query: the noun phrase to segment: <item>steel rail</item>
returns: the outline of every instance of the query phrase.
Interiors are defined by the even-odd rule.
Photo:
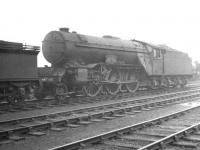
[[[141,129],[147,126],[164,121],[184,113],[193,109],[199,108],[200,106],[195,106],[193,107],[188,109],[182,110],[184,111],[179,111],[175,113],[171,113],[170,115],[167,115],[160,117],[147,121],[129,126],[125,127],[115,130],[101,134],[95,136],[89,137],[84,139],[69,143],[56,147],[48,149],[49,150],[71,150],[78,149],[88,144],[98,143],[104,140],[128,133],[136,130]],[[162,146],[162,142],[164,141],[165,142],[169,140],[184,133],[191,130],[193,128],[197,126],[199,126],[199,124],[195,125],[186,129],[162,139],[157,142],[154,142],[154,144],[150,144],[147,146]],[[139,149],[142,150],[148,150],[148,147],[144,147],[143,149]]]
[[[0,124],[9,123],[17,121],[17,122],[22,121],[24,121],[30,119],[30,118],[35,119],[40,118],[44,118],[48,116],[61,115],[65,115],[87,111],[102,108],[116,107],[122,105],[134,104],[138,102],[144,102],[156,99],[164,98],[169,96],[172,97],[171,99],[173,99],[175,98],[171,96],[177,96],[181,94],[193,93],[199,93],[200,95],[200,89],[196,90],[192,90],[181,92],[172,93],[168,94],[165,94],[157,96],[143,98],[139,98],[134,100],[130,100],[118,102],[113,103],[109,104],[106,104],[89,107],[85,107],[80,109],[75,109],[68,111],[59,111],[55,113],[50,113],[34,116],[25,117],[14,119],[7,120],[1,121],[0,120]],[[155,103],[165,102],[166,100],[162,100],[158,102]],[[134,107],[143,106],[141,105],[137,105]],[[181,97],[177,97],[180,98],[182,98]],[[170,99],[169,100],[167,101],[170,101]],[[149,103],[152,104],[154,103]],[[130,107],[131,108],[134,106]],[[185,96],[181,96],[183,97]]]
[[[200,122],[196,124],[191,126],[176,133],[170,135],[166,137],[154,142],[139,149],[137,150],[150,150],[150,149],[152,150],[161,148],[166,146],[166,145],[178,140],[179,139],[183,137],[187,134],[187,135],[195,131],[196,129],[197,131],[200,127]]]
[[[166,104],[167,106],[166,101],[171,102],[175,101],[174,98],[170,98],[169,99],[157,102],[146,104],[133,106],[129,106],[124,108],[118,108],[113,110],[109,110],[101,112],[97,112],[93,114],[82,116],[74,116],[70,118],[62,118],[57,120],[49,121],[48,122],[48,118],[47,118],[39,123],[34,124],[34,122],[34,121],[32,122],[33,124],[25,125],[23,125],[19,127],[9,129],[5,129],[1,131],[0,132],[0,137],[5,137],[9,138],[11,136],[15,133],[23,132],[24,133],[28,133],[37,129],[45,128],[46,129],[50,129],[50,128],[55,126],[56,123],[67,125],[74,122],[74,121],[79,122],[81,122],[81,118],[85,118],[92,119],[99,118],[99,116],[99,115],[101,116],[100,118],[106,117],[109,113],[109,116],[113,117],[117,116],[118,118],[117,114],[121,114],[118,112],[122,111],[123,113],[130,112],[129,108],[131,111],[135,111],[132,109],[138,110],[142,110],[143,106],[145,108],[148,106],[154,107],[159,106],[163,104]],[[197,95],[199,99],[200,94],[195,95],[196,94],[179,97],[177,97],[175,98],[177,102],[181,100],[181,98],[190,98],[190,100],[195,100],[191,98],[196,98]],[[33,118],[29,118],[29,120],[31,119]],[[94,117],[97,116],[98,116],[98,117]],[[112,114],[116,114],[114,115]],[[19,122],[18,124],[20,124]]]
[[[112,99],[113,97],[117,98],[124,95],[125,97],[128,96],[130,97],[134,95],[142,95],[146,93],[143,92],[147,92],[147,93],[148,94],[149,94],[148,92],[152,92],[148,90],[144,90],[146,91],[141,91],[134,93],[122,93],[115,95],[103,95],[95,97],[97,99],[106,99],[110,97]],[[32,105],[41,103],[41,104],[45,103],[49,103],[48,104],[52,102],[52,103],[56,100],[53,98],[47,98],[49,99],[44,99],[40,100],[36,99],[34,100],[24,101],[23,109],[24,108],[26,104],[28,106],[26,107],[31,107]],[[196,84],[190,83],[184,88],[189,88],[191,89],[199,87],[199,84]],[[0,109],[3,109],[1,108],[2,106],[5,110],[5,106],[6,106],[10,105],[7,103],[9,102],[4,101],[0,102]],[[87,100],[85,101],[92,100],[93,102],[94,98],[94,97],[78,97],[78,98],[85,99]],[[72,97],[70,97],[69,101],[72,101],[76,103],[76,102],[75,98]],[[163,89],[163,91],[154,91],[153,92],[155,92],[154,94],[157,92],[165,92],[166,89]],[[19,105],[14,105],[13,108],[15,108],[16,106],[16,108],[20,107],[20,105],[18,106]],[[64,105],[66,101],[63,101],[63,103]],[[174,90],[178,90],[176,87]],[[182,89],[180,90],[184,90],[186,89]],[[58,105],[60,104],[56,104],[54,105]],[[173,89],[168,89],[171,90]],[[138,93],[141,92],[143,93]],[[170,90],[169,92],[171,92]],[[76,98],[77,100],[77,96]]]
[[[94,97],[80,97],[76,98],[76,99],[72,97],[66,101],[61,101],[58,103],[52,98],[44,99],[41,101],[42,100],[38,100],[24,101],[26,102],[22,105],[17,105],[11,106],[7,104],[9,103],[0,103],[0,110],[2,114],[5,114],[9,112],[13,112],[18,111],[16,112],[22,111],[39,109],[56,107],[69,105],[73,105],[77,103],[78,106],[81,102],[82,104],[89,103],[87,104],[92,103],[95,101],[106,101],[107,99],[121,101],[119,100],[131,98],[132,97],[147,96],[151,93],[153,92],[152,96],[153,95],[160,94],[167,92],[169,94],[173,93],[172,92],[170,88],[169,91],[166,91],[166,89],[161,89],[163,90],[149,91],[140,91],[133,93],[123,93],[115,95],[107,95],[97,96],[95,100]],[[197,85],[196,87],[192,84],[191,88],[190,85],[185,88],[181,89],[179,89],[175,88],[174,90],[179,92],[183,92],[190,89],[191,90],[195,88],[198,89],[199,86]]]

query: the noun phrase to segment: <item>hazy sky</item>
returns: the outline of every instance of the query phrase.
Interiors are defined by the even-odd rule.
[[[45,35],[52,30],[56,30],[61,27],[69,27],[71,31],[77,31],[78,33],[96,36],[111,35],[119,37],[123,39],[135,39],[157,44],[165,44],[175,49],[189,53],[193,60],[197,60],[200,62],[200,0],[0,0],[1,7],[0,12],[0,40],[16,41],[40,46]],[[39,54],[39,66],[42,66],[47,63],[42,57],[42,53]]]

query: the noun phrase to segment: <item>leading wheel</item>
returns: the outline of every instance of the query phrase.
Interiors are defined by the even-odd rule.
[[[68,92],[68,90],[66,86],[62,83],[58,83],[55,88],[55,96],[57,100],[65,100],[66,95]]]

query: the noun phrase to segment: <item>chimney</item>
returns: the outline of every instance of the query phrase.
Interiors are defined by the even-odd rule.
[[[59,28],[60,31],[65,32],[69,32],[69,28],[62,27],[64,28]]]

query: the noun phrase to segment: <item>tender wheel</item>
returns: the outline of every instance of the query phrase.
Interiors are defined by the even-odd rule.
[[[128,92],[133,93],[139,88],[139,82],[137,81],[132,83],[128,83],[127,82],[126,87],[128,91]]]
[[[102,87],[101,85],[93,83],[89,83],[85,86],[83,86],[83,90],[86,95],[86,96],[93,97],[97,96],[101,91]]]
[[[157,80],[156,79],[152,79],[151,82],[150,88],[154,90],[157,89],[159,84]]]
[[[170,87],[170,83],[168,78],[162,78],[161,81],[161,85],[160,86],[164,88],[166,88]]]
[[[181,81],[180,77],[178,77],[176,78],[177,84],[176,88],[177,86],[177,88],[181,88],[182,81]]]
[[[9,97],[8,95],[7,102],[12,105],[16,105],[23,104],[25,100],[25,96],[26,92],[25,94],[25,88],[13,88],[10,94],[10,95]],[[18,92],[15,92],[16,91]]]
[[[172,86],[173,88],[177,87],[178,83],[178,82],[177,78],[173,77],[175,78],[172,78],[172,82],[173,82]]]
[[[183,77],[181,79],[181,87],[183,87],[187,84],[187,80]]]
[[[110,84],[106,84],[105,87],[107,91],[110,95],[116,95],[120,90],[120,84],[114,83],[108,83]]]

